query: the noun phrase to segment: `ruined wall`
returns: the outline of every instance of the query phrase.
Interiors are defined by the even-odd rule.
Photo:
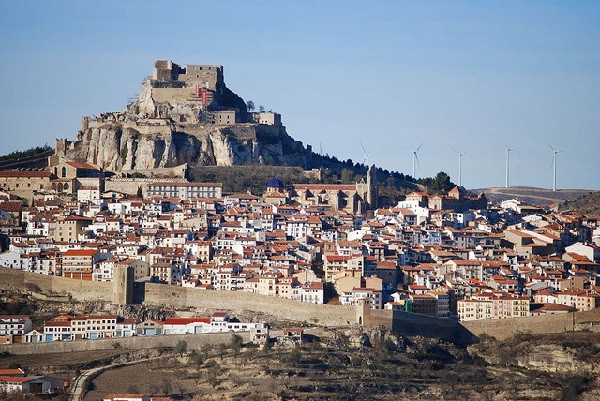
[[[114,344],[118,342],[123,349],[136,349],[166,347],[174,347],[178,341],[183,340],[187,342],[188,350],[197,349],[207,344],[211,345],[215,345],[223,343],[230,343],[231,339],[232,333],[216,333],[212,334],[165,335],[157,336],[140,336],[124,338],[119,338],[88,340],[59,341],[47,343],[27,344],[11,344],[2,346],[2,350],[14,354],[40,354],[60,352],[66,352],[89,351],[110,349],[114,349]],[[243,340],[246,342],[250,341],[250,333],[235,333],[242,336]]]

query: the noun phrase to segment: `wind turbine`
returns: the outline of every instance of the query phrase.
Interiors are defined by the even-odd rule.
[[[553,167],[553,191],[556,191],[556,158],[557,154],[561,152],[556,150],[548,143],[547,144],[553,152],[552,169]]]
[[[463,186],[462,185],[462,169],[461,164],[462,160],[462,156],[466,154],[468,152],[459,153],[455,148],[451,146],[452,149],[457,153],[458,157],[458,177],[459,187]]]
[[[505,144],[505,148],[506,148],[505,152],[506,160],[506,168],[505,187],[508,188],[509,186],[509,172],[510,156],[510,152],[513,151],[514,151],[514,149],[510,149],[507,144]]]
[[[363,165],[367,166],[368,167],[367,163],[369,156],[368,152],[367,151],[363,145],[361,141],[359,141],[359,143],[361,147],[365,154],[364,155]]]
[[[415,178],[416,178],[415,173],[415,164],[420,168],[417,153],[422,146],[423,146],[424,142],[416,148],[416,149],[412,151],[413,156],[412,169],[412,177]]]

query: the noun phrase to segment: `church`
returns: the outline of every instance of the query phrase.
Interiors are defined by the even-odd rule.
[[[316,207],[331,210],[339,210],[354,214],[363,214],[370,210],[376,209],[378,194],[376,182],[376,169],[373,164],[367,171],[366,180],[353,184],[296,184],[286,190],[282,181],[277,178],[272,178],[267,184],[267,189],[262,198],[265,202],[279,206],[284,205],[297,205],[305,208]]]

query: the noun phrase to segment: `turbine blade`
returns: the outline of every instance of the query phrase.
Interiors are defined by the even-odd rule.
[[[367,153],[367,152],[361,141],[359,141],[359,143],[364,152]]]
[[[415,158],[417,165],[418,170],[420,171],[420,165],[418,157],[415,151]]]
[[[450,145],[451,149],[453,149],[455,152],[456,153],[460,155],[460,154],[454,147]]]
[[[424,145],[425,141],[423,142],[419,145],[415,151],[415,152],[419,152],[417,151]]]
[[[557,151],[547,142],[546,143],[550,149],[554,150],[552,151]]]

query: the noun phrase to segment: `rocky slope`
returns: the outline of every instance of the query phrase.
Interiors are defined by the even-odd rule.
[[[131,122],[107,121],[100,124],[95,124],[80,132],[77,139],[66,152],[66,157],[72,160],[91,163],[109,171],[132,170],[143,170],[177,166],[186,163],[193,166],[223,166],[257,164],[276,165],[294,165],[308,168],[311,153],[303,147],[301,142],[294,141],[286,132],[284,127],[277,127],[251,124],[222,127],[213,125],[195,126],[185,126],[172,123],[163,126],[149,127],[135,124]]]

